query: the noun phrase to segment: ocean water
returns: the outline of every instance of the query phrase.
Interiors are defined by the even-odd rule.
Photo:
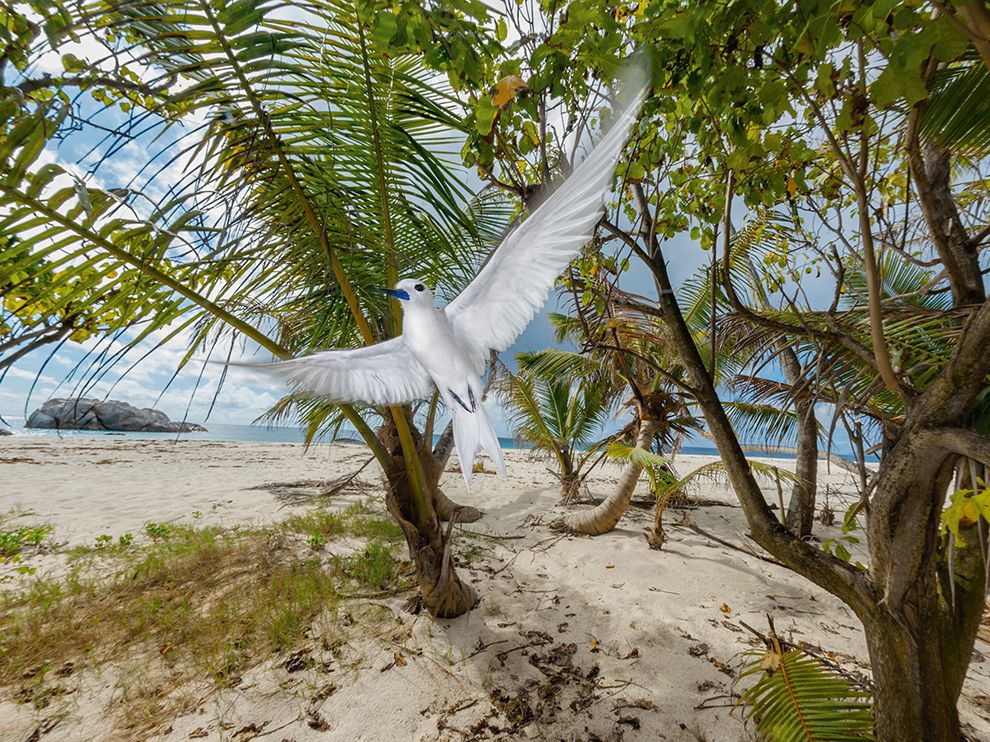
[[[5,427],[17,436],[47,438],[58,437],[67,439],[84,438],[117,438],[204,441],[260,442],[265,443],[304,443],[305,435],[303,429],[296,427],[271,427],[264,425],[227,424],[208,421],[205,425],[207,432],[170,433],[74,430],[30,429],[24,428],[25,418],[20,416],[10,416],[4,415]],[[356,431],[342,429],[336,438],[346,440],[361,440]],[[502,448],[520,448],[521,446],[511,438],[499,437]],[[435,443],[439,436],[434,436]]]
[[[270,427],[262,425],[230,424],[207,422],[208,432],[190,433],[165,433],[24,429],[25,417],[3,415],[4,426],[18,436],[77,438],[89,438],[110,437],[139,439],[188,440],[278,443],[303,443],[305,438],[303,429],[295,427]],[[680,450],[681,454],[718,455],[717,449],[710,445],[685,445]],[[508,437],[499,437],[500,445],[506,449],[529,448]],[[361,440],[355,430],[340,430],[338,439],[349,440]],[[855,460],[849,452],[837,451],[839,455],[850,460]],[[772,458],[793,459],[793,455],[775,454]],[[750,452],[749,456],[760,457],[765,455]],[[440,436],[434,436],[435,443]]]
[[[68,439],[81,438],[117,438],[204,441],[222,441],[276,443],[303,443],[305,438],[304,431],[296,427],[271,427],[263,425],[230,424],[207,422],[208,432],[170,433],[26,429],[24,416],[5,416],[6,428],[12,431],[14,435],[44,438],[57,437]],[[708,455],[717,455],[717,450],[711,446],[686,446],[681,449],[681,453]],[[508,437],[499,437],[500,445],[506,449],[529,448]],[[338,439],[359,440],[358,432],[344,429],[339,432]],[[435,443],[440,436],[434,436]],[[793,458],[786,455],[779,458]]]
[[[170,433],[58,430],[25,429],[25,417],[3,415],[4,426],[18,436],[76,438],[119,438],[202,441],[258,442],[265,443],[303,443],[305,439],[303,429],[295,427],[271,427],[263,425],[230,424],[207,422],[208,432]],[[718,455],[717,449],[710,445],[685,445],[680,450],[681,454]],[[500,445],[506,449],[530,448],[509,437],[499,437]],[[343,429],[339,432],[338,439],[352,441],[361,440],[356,431]],[[836,451],[843,458],[854,460],[850,452]],[[794,455],[776,454],[772,458],[793,459]],[[753,457],[764,457],[766,454],[748,453]],[[434,444],[440,437],[435,434]]]
[[[271,427],[262,425],[231,424],[207,422],[208,432],[168,433],[24,429],[25,417],[3,415],[4,426],[18,436],[76,438],[118,438],[205,441],[258,442],[265,443],[303,443],[305,439],[304,430],[296,427]],[[679,450],[681,454],[718,455],[717,449],[710,445],[686,445]],[[529,448],[508,437],[499,437],[500,445],[506,449]],[[340,430],[338,439],[354,441],[361,439],[355,430]],[[777,454],[773,458],[794,459],[793,455]],[[853,460],[852,455],[847,452],[837,452],[841,457]],[[749,456],[765,456],[762,454],[750,453]],[[434,443],[440,437],[435,434]]]

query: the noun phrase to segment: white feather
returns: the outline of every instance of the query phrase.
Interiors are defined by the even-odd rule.
[[[363,402],[371,404],[401,404],[432,395],[433,385],[431,378],[409,350],[404,337],[400,337],[358,349],[321,351],[308,356],[267,364],[245,364],[248,368],[257,369],[281,377],[295,386],[321,394],[336,402]]]
[[[605,137],[556,191],[517,228],[506,237],[470,284],[445,309],[458,341],[469,348],[474,366],[480,372],[490,349],[500,351],[508,348],[545,303],[556,279],[592,237],[602,213],[616,163],[636,119],[645,88],[641,86],[634,99]]]

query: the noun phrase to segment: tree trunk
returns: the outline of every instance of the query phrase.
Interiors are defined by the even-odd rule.
[[[886,542],[894,548],[881,548],[872,542],[885,534],[878,518],[891,523],[887,510],[878,505],[871,513],[871,576],[884,590],[884,598],[861,612],[874,676],[876,732],[878,740],[959,740],[961,736],[957,706],[985,604],[986,567],[981,546],[984,530],[975,523],[959,527],[963,545],[943,539],[939,534],[941,510],[954,468],[955,457],[947,457],[925,441],[900,441],[908,450],[889,459],[905,459],[907,468],[887,471],[888,481],[882,480],[877,495],[878,502],[926,502],[926,507],[914,507],[910,514],[900,513]],[[897,476],[903,483],[901,492],[890,492],[891,480]]]
[[[801,538],[811,535],[816,503],[818,457],[817,426],[813,401],[803,400],[797,403],[798,430],[795,469],[796,482],[793,487],[787,509],[786,522],[787,527]]]
[[[802,538],[811,535],[815,511],[817,483],[818,441],[817,421],[814,408],[814,400],[810,398],[805,390],[800,393],[796,400],[795,407],[798,421],[795,474],[796,478],[786,512],[786,525],[794,533]],[[785,378],[788,384],[795,388],[802,384],[801,366],[796,354],[789,346],[781,350],[780,359]]]
[[[876,739],[902,742],[957,742],[961,737],[958,714],[956,707],[957,694],[952,693],[939,652],[940,640],[932,629],[937,623],[933,621],[924,622],[924,630],[917,636],[890,617],[865,620],[864,625],[875,686],[874,705]]]
[[[444,530],[436,513],[424,527],[418,527],[409,519],[405,505],[409,504],[408,479],[403,473],[395,478],[387,477],[386,505],[399,524],[405,536],[410,555],[416,566],[422,604],[432,615],[441,618],[452,618],[470,611],[478,602],[477,593],[471,585],[460,581],[455,569],[450,551],[449,535],[452,522]]]
[[[461,582],[455,570],[449,545],[449,535],[454,521],[463,522],[474,514],[480,517],[480,513],[473,508],[462,508],[448,499],[437,486],[444,465],[435,459],[415,428],[412,429],[433,506],[423,519],[414,512],[414,498],[402,453],[401,444],[393,423],[390,422],[378,430],[378,436],[390,454],[394,465],[386,471],[386,505],[402,530],[406,540],[411,560],[415,563],[423,607],[436,617],[449,618],[461,615],[472,609],[478,602],[477,592],[468,584]],[[441,524],[441,518],[449,522],[445,529]]]
[[[629,460],[625,466],[613,492],[607,499],[594,508],[570,515],[564,519],[565,526],[574,532],[595,536],[613,530],[627,509],[642,472],[643,467]],[[636,441],[636,447],[647,451],[651,450],[653,438],[660,426],[660,421],[652,418],[645,418],[641,422]]]
[[[573,503],[576,499],[583,480],[579,473],[573,471],[573,464],[569,456],[565,455],[560,478],[561,483],[560,494],[562,503],[567,504]]]
[[[661,550],[666,540],[666,533],[663,527],[663,516],[672,499],[685,497],[683,490],[678,489],[670,492],[663,498],[656,492],[656,503],[653,526],[646,532],[646,539],[650,548],[656,550]],[[666,463],[661,469],[675,481],[679,481],[678,476],[672,465]]]

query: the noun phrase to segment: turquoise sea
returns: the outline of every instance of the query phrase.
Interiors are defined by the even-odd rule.
[[[225,441],[281,443],[300,443],[304,441],[303,429],[293,427],[270,427],[262,425],[229,424],[206,421],[208,432],[190,433],[163,433],[24,429],[25,417],[4,415],[5,427],[18,436],[76,438],[126,438],[139,439]],[[710,446],[685,446],[681,452],[691,454],[717,455],[717,450]],[[511,438],[499,437],[502,447],[508,449],[527,448]],[[342,430],[337,438],[354,440],[360,438],[355,431]]]
[[[35,429],[24,429],[25,418],[21,416],[11,416],[3,415],[4,427],[18,436],[76,438],[109,438],[113,437],[137,439],[225,441],[282,443],[303,443],[305,437],[302,429],[295,427],[270,427],[263,425],[229,424],[207,421],[204,426],[209,432],[171,433]],[[356,431],[341,430],[337,438],[343,439],[360,440]],[[500,438],[501,445],[505,448],[520,448],[518,444],[510,438]]]
[[[229,424],[206,421],[208,432],[192,433],[163,433],[55,430],[24,429],[25,417],[4,415],[3,419],[6,423],[5,427],[20,436],[76,438],[112,437],[141,439],[227,441],[281,443],[303,443],[304,435],[302,429],[294,427],[270,427],[262,425]],[[717,449],[709,445],[686,445],[681,450],[681,454],[718,455]],[[529,448],[511,438],[499,437],[501,446],[506,449]],[[338,439],[359,440],[359,436],[355,431],[341,430]],[[850,453],[836,451],[841,457],[853,460]],[[790,455],[778,454],[774,458],[793,459]],[[752,452],[749,456],[763,456]]]

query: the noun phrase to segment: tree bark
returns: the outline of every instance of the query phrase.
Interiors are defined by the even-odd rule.
[[[864,624],[874,682],[874,707],[876,736],[878,740],[896,740],[902,742],[958,741],[961,737],[955,696],[948,685],[939,653],[940,640],[929,631],[917,636],[890,617],[872,619]]]
[[[627,462],[612,494],[604,501],[593,509],[572,514],[564,519],[564,523],[567,528],[578,533],[595,536],[611,531],[617,524],[627,509],[643,469],[638,463]],[[647,416],[642,419],[636,441],[636,447],[647,451],[651,450],[653,439],[662,422]]]
[[[962,528],[967,545],[942,548],[926,563],[897,610],[882,601],[862,616],[874,680],[874,709],[877,739],[925,742],[929,740],[959,740],[961,736],[957,707],[984,608],[986,570],[979,541],[984,537],[976,523]],[[929,489],[923,493],[936,502],[943,497],[942,493]],[[954,569],[948,570],[949,548],[953,550]],[[921,495],[921,485],[915,484],[915,495]]]
[[[415,562],[422,604],[433,616],[444,618],[452,618],[466,613],[478,603],[478,596],[472,586],[460,581],[453,563],[449,542],[450,531],[454,521],[464,522],[481,516],[474,508],[461,508],[444,495],[437,485],[445,465],[435,458],[414,427],[412,430],[433,506],[425,519],[415,509],[411,482],[407,474],[401,443],[391,420],[377,431],[379,438],[390,454],[394,465],[386,470],[386,505],[402,530],[406,540],[411,560]],[[445,529],[441,523],[441,519],[449,521]]]
[[[570,504],[576,499],[583,480],[580,476],[572,471],[564,471],[561,475],[561,483],[560,492],[561,502],[565,504]]]
[[[970,240],[962,221],[951,190],[951,164],[948,150],[934,143],[926,145],[923,153],[915,135],[909,138],[909,162],[921,208],[933,238],[933,242],[945,269],[956,306],[980,303],[985,297],[978,247]]]
[[[386,504],[390,512],[399,524],[405,536],[411,557],[416,566],[421,601],[424,607],[433,615],[440,618],[453,618],[470,611],[478,602],[477,593],[471,585],[460,581],[453,563],[449,539],[450,523],[445,532],[436,513],[426,527],[417,527],[407,516],[407,504],[410,498],[407,478],[401,476],[394,479],[387,478]]]
[[[968,4],[959,3],[955,10],[956,17],[962,21],[962,28],[973,45],[980,55],[986,67],[990,71],[990,15],[983,0],[978,0]]]
[[[788,505],[786,516],[786,525],[793,533],[803,538],[811,535],[815,511],[817,488],[818,450],[818,430],[814,407],[814,400],[803,391],[796,399],[795,406],[798,421],[795,474],[796,478]],[[781,354],[781,363],[786,381],[794,388],[802,383],[800,364],[796,355],[791,348],[785,348]]]

